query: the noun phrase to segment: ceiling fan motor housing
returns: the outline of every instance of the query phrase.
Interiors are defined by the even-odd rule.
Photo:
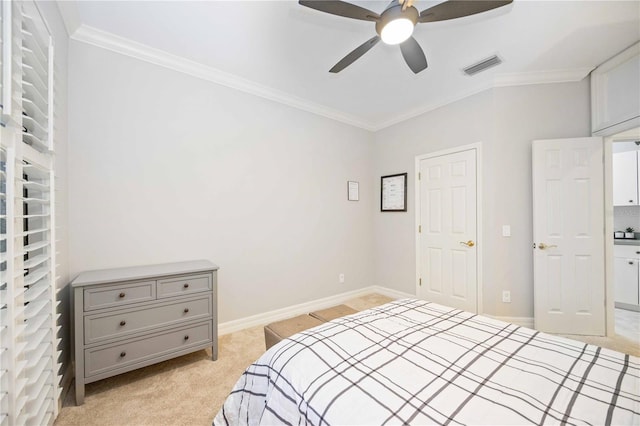
[[[378,21],[376,21],[375,28],[378,35],[381,35],[382,29],[390,22],[396,19],[402,18],[410,20],[415,27],[419,16],[419,11],[413,6],[409,7],[404,11],[402,11],[402,6],[398,4],[387,9],[383,12]]]

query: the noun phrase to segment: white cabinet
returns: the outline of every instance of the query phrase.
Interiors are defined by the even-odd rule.
[[[640,184],[640,177],[638,172],[640,159],[637,151],[629,151],[625,152],[614,153],[612,166],[613,172],[613,202],[614,206],[636,206],[640,204],[639,199],[640,198],[638,193]]]
[[[592,134],[607,136],[636,127],[640,124],[640,42],[636,44],[596,68],[591,74],[592,120]]]
[[[616,245],[614,248],[614,275],[615,301],[616,307],[636,310],[640,311],[640,246],[626,246]]]

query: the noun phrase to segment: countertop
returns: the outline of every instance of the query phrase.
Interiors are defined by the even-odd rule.
[[[614,245],[623,245],[640,246],[640,239],[614,239]]]

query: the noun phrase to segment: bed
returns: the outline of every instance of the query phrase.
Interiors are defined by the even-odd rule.
[[[385,424],[498,425],[546,424],[591,425],[640,425],[640,386],[638,358],[596,346],[550,335],[526,328],[421,300],[403,299],[329,322],[284,340],[266,352],[244,372],[215,418],[214,425],[260,424],[363,425]]]

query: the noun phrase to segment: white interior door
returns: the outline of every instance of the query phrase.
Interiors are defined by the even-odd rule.
[[[419,282],[417,294],[423,299],[472,312],[477,312],[477,227],[476,148],[468,150],[419,159],[418,248],[418,268]]]
[[[564,334],[605,335],[604,210],[604,184],[603,143],[600,137],[573,139],[543,140],[533,141],[533,174],[534,304],[535,328],[541,331]]]

